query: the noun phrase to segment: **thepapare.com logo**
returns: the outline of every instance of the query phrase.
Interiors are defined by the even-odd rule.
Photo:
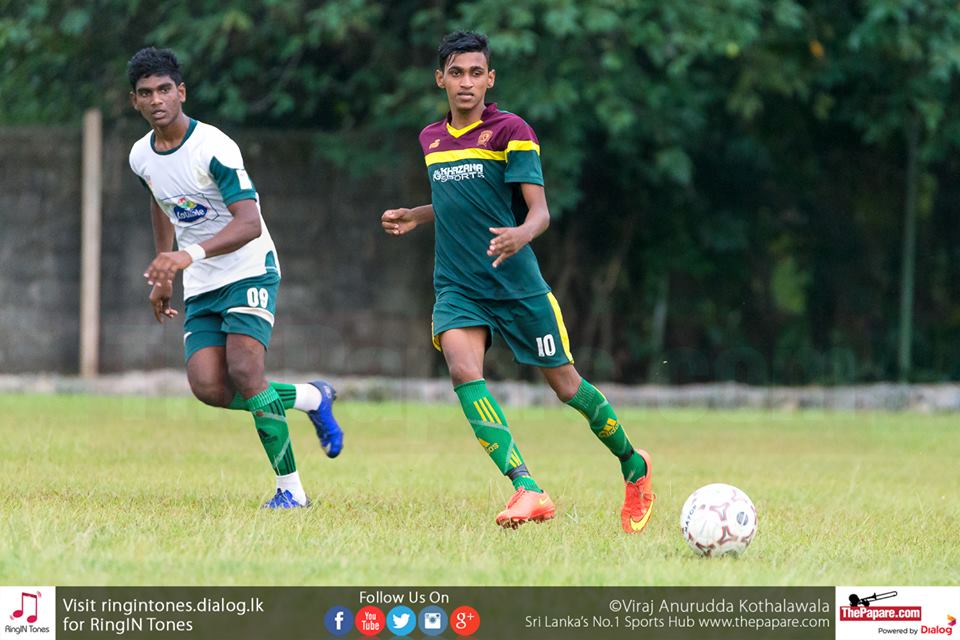
[[[888,591],[884,592],[875,592],[869,595],[860,596],[855,593],[851,593],[848,598],[850,606],[840,606],[840,621],[849,622],[863,621],[876,623],[881,622],[920,622],[922,618],[922,610],[920,606],[905,606],[875,605],[876,602],[894,599],[898,595],[897,591]]]
[[[922,621],[922,607],[914,605],[873,604],[878,601],[894,599],[897,595],[895,590],[860,597],[856,594],[850,594],[849,598],[850,606],[840,606],[840,622],[867,622],[885,625],[879,630],[880,634],[897,632],[919,635],[952,636],[957,623],[954,616],[947,614],[943,624],[921,624],[917,626],[910,625],[906,627],[896,628],[896,623],[918,623]]]

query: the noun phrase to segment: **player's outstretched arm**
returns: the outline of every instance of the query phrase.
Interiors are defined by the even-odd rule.
[[[174,251],[159,252],[143,274],[150,284],[167,283],[171,285],[177,272],[189,266],[196,259],[221,255],[233,252],[259,236],[262,231],[259,210],[254,200],[244,199],[227,206],[234,218],[219,233],[199,244]]]
[[[381,223],[382,227],[387,234],[397,236],[403,235],[410,232],[418,225],[433,222],[434,218],[434,212],[432,204],[411,208],[390,209],[384,212],[381,217]]]
[[[495,269],[505,260],[518,252],[527,244],[540,235],[549,227],[550,216],[546,201],[544,186],[530,183],[521,183],[521,191],[528,209],[528,213],[523,224],[515,227],[489,228],[490,232],[494,234],[487,251],[488,256],[496,256],[492,265]]]

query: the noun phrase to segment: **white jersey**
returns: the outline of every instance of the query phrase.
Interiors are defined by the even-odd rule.
[[[153,144],[153,131],[148,133],[133,145],[129,157],[130,168],[138,175],[175,227],[177,244],[181,248],[207,240],[222,230],[233,218],[227,206],[241,200],[253,198],[259,211],[259,198],[254,186],[245,170],[241,153],[236,143],[216,127],[192,119],[181,145],[168,151],[156,151]],[[279,274],[279,265],[274,244],[261,214],[261,235],[233,252],[195,262],[184,270],[184,298],[189,298],[198,294],[214,290],[236,281],[273,271]]]

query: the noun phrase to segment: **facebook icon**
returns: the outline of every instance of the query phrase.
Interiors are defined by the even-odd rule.
[[[328,631],[335,636],[343,636],[349,633],[353,627],[353,614],[348,608],[341,606],[334,606],[329,609],[324,618],[324,623]]]

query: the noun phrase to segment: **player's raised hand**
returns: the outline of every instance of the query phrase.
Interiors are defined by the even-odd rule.
[[[186,251],[176,251],[174,252],[163,252],[158,254],[146,269],[144,276],[150,285],[155,285],[159,283],[165,283],[172,284],[177,271],[184,269],[192,263],[193,259]]]
[[[490,242],[487,253],[488,256],[497,256],[492,265],[495,269],[505,260],[518,252],[527,244],[532,241],[531,233],[522,227],[489,228],[494,235]]]
[[[385,232],[390,235],[398,236],[406,234],[416,227],[417,225],[412,209],[405,208],[386,210],[381,217],[381,224]]]
[[[153,286],[149,298],[156,320],[161,323],[167,318],[174,318],[178,315],[178,311],[170,307],[170,300],[172,296],[172,284],[164,284],[158,283]]]

